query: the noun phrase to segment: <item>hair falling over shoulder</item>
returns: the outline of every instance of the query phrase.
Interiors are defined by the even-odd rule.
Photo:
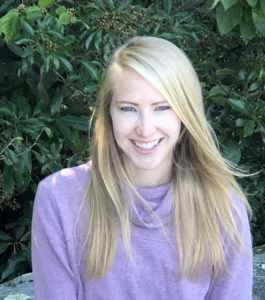
[[[121,68],[132,68],[157,89],[169,103],[182,123],[182,129],[181,136],[174,149],[172,182],[174,186],[174,193],[172,217],[175,230],[175,239],[178,245],[178,258],[180,266],[180,278],[185,277],[196,280],[200,274],[205,263],[213,269],[213,276],[226,269],[224,241],[228,241],[229,245],[236,250],[243,248],[234,218],[238,213],[231,194],[237,194],[250,211],[249,204],[233,176],[242,176],[240,171],[222,157],[216,145],[214,133],[208,124],[204,112],[201,88],[197,75],[187,56],[180,49],[170,42],[163,39],[152,37],[135,37],[116,50],[108,68],[99,97],[99,104],[96,116],[95,132],[92,147],[91,158],[93,162],[92,175],[85,201],[89,202],[89,227],[87,231],[87,269],[88,277],[97,279],[102,277],[110,269],[115,257],[118,231],[122,233],[123,242],[128,255],[130,255],[130,234],[131,230],[130,213],[130,199],[123,199],[122,187],[126,187],[134,194],[135,190],[127,169],[122,160],[122,153],[115,141],[112,130],[112,123],[109,111],[113,93],[113,82],[115,78],[115,73]]]

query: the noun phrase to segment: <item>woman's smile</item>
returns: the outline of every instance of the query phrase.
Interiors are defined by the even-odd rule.
[[[151,151],[157,149],[158,145],[159,145],[163,138],[159,138],[152,141],[145,141],[131,140],[132,144],[136,147],[137,151],[139,151],[144,154],[147,153],[151,153],[154,151]]]

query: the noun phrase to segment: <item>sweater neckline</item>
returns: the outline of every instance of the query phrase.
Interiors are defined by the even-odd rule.
[[[160,201],[164,198],[167,193],[170,186],[170,183],[166,184],[152,187],[143,187],[139,186],[138,185],[137,190],[142,197],[147,201],[154,201],[152,200]]]
[[[153,187],[137,187],[137,190],[141,196],[145,199],[147,204],[149,205],[153,212],[151,215],[143,206],[139,200],[134,195],[135,199],[132,214],[132,223],[137,226],[148,228],[157,228],[166,225],[170,220],[170,216],[172,208],[172,195],[173,185],[171,183],[167,184]]]

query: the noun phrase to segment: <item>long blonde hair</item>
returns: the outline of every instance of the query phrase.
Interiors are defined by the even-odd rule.
[[[197,278],[206,262],[210,266],[214,276],[225,269],[224,238],[235,249],[239,248],[242,244],[232,212],[237,210],[231,197],[232,193],[236,193],[250,210],[249,204],[234,178],[241,173],[221,156],[217,147],[213,133],[206,120],[203,105],[201,87],[196,73],[189,60],[183,52],[169,41],[154,37],[134,37],[115,51],[111,62],[107,70],[106,75],[99,97],[99,103],[92,147],[91,158],[93,162],[92,174],[86,199],[89,205],[89,215],[87,267],[89,278],[100,278],[110,269],[116,253],[117,235],[121,231],[125,248],[129,254],[131,225],[130,218],[130,202],[123,196],[122,187],[126,186],[130,191],[135,192],[134,186],[122,159],[121,149],[117,145],[114,138],[110,113],[110,105],[113,93],[113,81],[115,77],[116,68],[132,68],[157,89],[168,102],[182,123],[181,137],[178,141],[174,150],[172,181],[174,188],[172,217],[178,249],[178,258],[180,266],[180,277]]]

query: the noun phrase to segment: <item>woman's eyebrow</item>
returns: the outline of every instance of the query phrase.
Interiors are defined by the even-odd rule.
[[[122,104],[128,104],[132,105],[139,106],[139,103],[138,103],[131,101],[118,101],[115,103]],[[169,105],[169,103],[165,100],[161,101],[151,103],[152,106],[164,104],[165,105]]]

